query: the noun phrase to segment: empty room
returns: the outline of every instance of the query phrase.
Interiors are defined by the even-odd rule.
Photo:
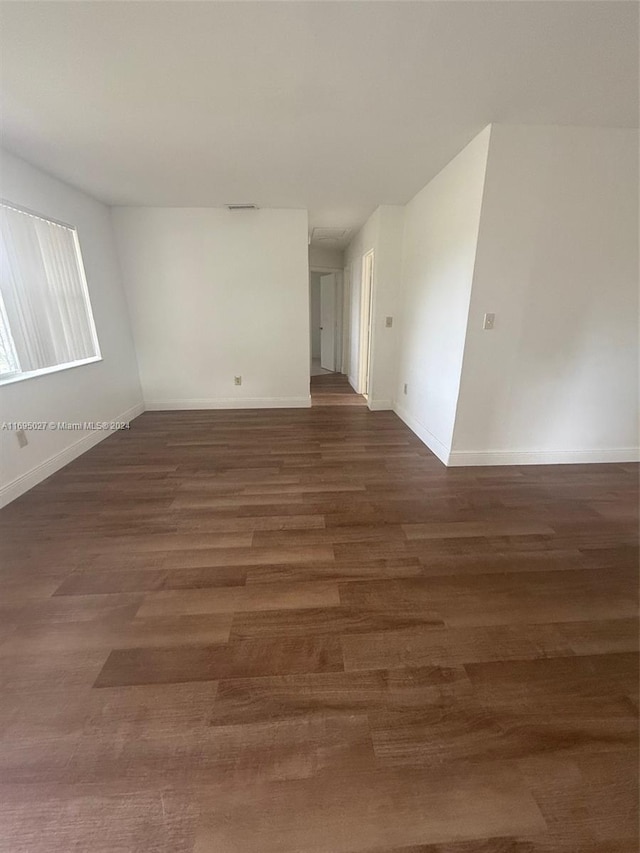
[[[3,0],[0,20],[0,853],[638,853],[638,770],[639,10],[628,0],[222,0]]]

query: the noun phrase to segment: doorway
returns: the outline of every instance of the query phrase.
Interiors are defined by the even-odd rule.
[[[366,400],[354,390],[342,368],[348,364],[348,354],[345,350],[348,339],[343,328],[349,317],[349,311],[344,302],[349,298],[342,270],[320,269],[310,270],[310,344],[311,366],[310,393],[313,406],[366,406]]]
[[[323,375],[341,371],[341,339],[339,323],[341,293],[340,288],[341,283],[339,273],[328,271],[310,271],[310,322],[311,376]]]

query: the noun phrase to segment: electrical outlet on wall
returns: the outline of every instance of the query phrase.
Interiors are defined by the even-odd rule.
[[[388,315],[385,319],[385,325],[387,328],[391,328],[393,324],[393,317],[389,316]]]
[[[238,386],[242,385],[242,376],[235,376],[234,379],[234,385]]]
[[[22,428],[16,432],[16,437],[20,448],[24,448],[28,444],[28,440],[25,432]]]

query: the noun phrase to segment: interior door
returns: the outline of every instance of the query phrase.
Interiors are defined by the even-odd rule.
[[[327,370],[335,371],[335,346],[336,324],[336,277],[334,273],[321,276],[320,280],[321,304],[320,309],[321,327],[321,367]]]

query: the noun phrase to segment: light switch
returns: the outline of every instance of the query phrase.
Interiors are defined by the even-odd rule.
[[[388,315],[385,319],[385,325],[387,328],[391,328],[393,324],[393,317],[389,316]]]
[[[483,323],[483,330],[491,330],[494,328],[495,318],[495,313],[485,313]]]

